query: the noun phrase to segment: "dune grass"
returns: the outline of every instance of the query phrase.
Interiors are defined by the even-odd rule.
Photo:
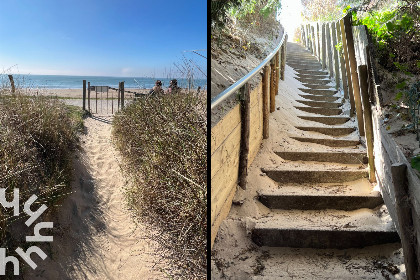
[[[138,215],[160,229],[167,238],[156,238],[164,245],[171,250],[175,264],[190,278],[199,278],[204,279],[206,275],[207,239],[207,122],[205,97],[189,93],[176,94],[142,98],[132,103],[116,116],[113,123],[113,133],[117,145],[125,160],[125,169],[131,176],[132,184],[127,193],[131,206],[137,210]]]

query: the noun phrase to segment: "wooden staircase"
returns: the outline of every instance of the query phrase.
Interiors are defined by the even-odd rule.
[[[258,191],[258,200],[270,209],[270,213],[257,219],[251,231],[251,239],[259,246],[310,248],[356,248],[399,241],[399,237],[391,219],[383,219],[383,213],[386,209],[380,193],[374,190],[368,179],[366,150],[360,143],[355,122],[351,122],[348,111],[344,107],[345,102],[316,58],[297,44],[288,44],[287,64],[296,71],[296,78],[302,85],[295,108],[301,121],[295,128],[303,133],[302,135],[288,135],[292,139],[311,146],[311,151],[296,151],[287,146],[279,147],[273,152],[285,162],[280,166],[267,165],[261,168],[262,173],[275,183],[268,186],[264,185]]]

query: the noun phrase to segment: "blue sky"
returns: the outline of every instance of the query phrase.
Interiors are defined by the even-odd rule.
[[[207,2],[202,0],[152,0],[148,1],[132,0],[0,0],[1,13],[0,20],[0,70],[3,74],[8,68],[14,66],[10,72],[24,74],[91,75],[118,76],[137,76],[166,77],[171,70],[172,76],[182,76],[174,64],[183,65],[183,54],[187,59],[191,59],[206,73],[207,60],[191,52],[182,52],[186,50],[201,50],[207,48]],[[198,52],[206,57],[206,50]]]

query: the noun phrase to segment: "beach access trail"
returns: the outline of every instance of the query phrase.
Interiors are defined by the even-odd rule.
[[[157,243],[149,239],[150,231],[143,225],[135,222],[132,216],[134,211],[129,209],[125,199],[124,190],[128,180],[123,177],[120,168],[121,158],[119,153],[113,145],[111,134],[113,116],[95,116],[84,120],[85,132],[81,137],[81,149],[77,154],[74,163],[74,171],[71,189],[72,193],[62,202],[50,217],[45,217],[45,221],[54,221],[53,237],[54,241],[44,249],[48,257],[43,261],[37,257],[32,257],[38,266],[35,270],[27,268],[23,279],[160,279],[165,278],[164,270],[169,269],[161,257],[161,252]]]

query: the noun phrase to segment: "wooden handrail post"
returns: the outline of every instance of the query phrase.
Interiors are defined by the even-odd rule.
[[[314,26],[311,25],[310,27],[311,29],[313,40],[313,53],[316,57],[317,56],[316,41],[315,31]]]
[[[117,107],[118,107],[117,111],[121,110],[120,109],[120,96],[121,86],[121,82],[119,82],[118,89],[118,99],[117,103],[118,103]]]
[[[285,72],[286,56],[286,42],[284,42],[281,48],[282,54],[281,66],[280,73],[281,80],[285,81]],[[286,34],[285,41],[287,41],[287,36]]]
[[[246,190],[246,182],[248,161],[249,147],[250,122],[250,90],[249,83],[247,83],[240,89],[241,93],[241,99],[240,103],[241,113],[241,137],[240,146],[239,165],[239,169],[238,184],[242,189]]]
[[[319,35],[320,31],[319,24],[317,21],[316,25],[317,31],[316,29],[317,39],[318,57],[318,61],[322,60],[321,59],[321,55],[320,40],[320,33]]]
[[[368,157],[369,171],[369,178],[370,182],[376,182],[375,173],[374,159],[373,148],[373,132],[372,113],[371,106],[369,101],[368,90],[368,82],[367,65],[361,65],[358,67],[359,73],[360,91],[362,98],[363,103],[364,121],[365,134],[367,150]]]
[[[88,82],[88,108],[89,114],[91,112],[90,101],[90,92],[91,94],[90,82]]]
[[[274,86],[275,80],[275,64],[273,60],[273,58],[270,63],[271,74],[270,77],[270,113],[275,111],[275,84]]]
[[[410,202],[410,198],[408,189],[407,174],[407,166],[403,163],[400,163],[391,165],[391,171],[394,187],[396,204],[395,204],[400,231],[400,235],[403,251],[407,280],[414,280],[419,274],[419,261],[417,256],[415,247],[417,243],[414,228],[412,212],[412,206]]]
[[[344,93],[344,98],[348,100],[349,98],[349,96],[347,84],[347,78],[345,64],[344,60],[344,56],[339,53],[338,54],[340,62],[341,78],[341,83]],[[336,31],[337,41],[338,43],[342,42],[340,21],[336,22]]]
[[[275,95],[278,95],[279,84],[280,68],[280,55],[281,47],[275,56],[275,75]]]
[[[262,80],[263,96],[263,139],[265,139],[269,138],[269,103],[270,83],[270,67],[271,66],[267,65],[264,67]]]
[[[326,23],[326,44],[328,60],[328,69],[329,75],[332,79],[334,73],[333,66],[332,57],[331,40],[331,34],[330,30],[329,23]]]
[[[353,89],[350,69],[348,52],[347,45],[345,29],[344,23],[344,19],[340,19],[340,27],[342,38],[342,44],[344,53],[344,57],[346,72],[348,89],[350,105],[351,106],[350,113],[350,117],[353,117],[354,115],[355,110],[355,106],[353,94]]]
[[[357,72],[357,64],[355,54],[353,37],[351,23],[351,15],[349,12],[344,18],[344,28],[346,36],[346,41],[349,58],[351,77],[353,89],[353,95],[355,103],[356,113],[358,123],[360,137],[365,135],[364,129],[364,125],[362,107],[361,101],[359,84]]]
[[[8,75],[9,81],[10,79],[11,87],[11,91],[13,95],[15,92],[15,86],[14,82],[13,75]]]
[[[83,103],[82,108],[84,112],[86,109],[86,80],[83,80]]]
[[[340,74],[339,63],[338,52],[335,46],[337,45],[337,37],[336,26],[334,22],[331,23],[332,39],[333,54],[334,60],[334,72],[336,84],[336,88],[337,90],[340,86]]]

